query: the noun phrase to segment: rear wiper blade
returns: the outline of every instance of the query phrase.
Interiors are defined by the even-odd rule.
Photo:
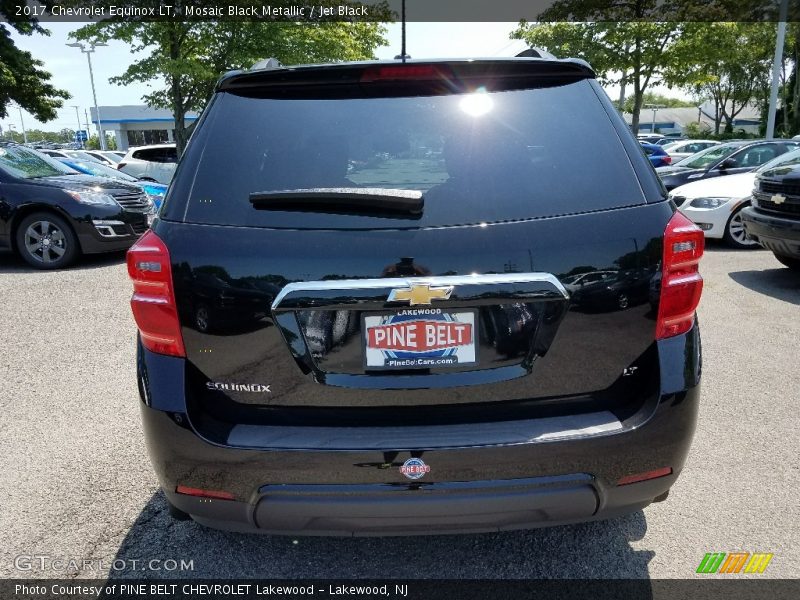
[[[310,188],[256,192],[249,194],[250,203],[257,209],[283,211],[314,212],[367,215],[374,214],[390,216],[406,216],[410,218],[418,218],[422,213],[424,205],[424,198],[421,191],[415,190],[380,188]]]

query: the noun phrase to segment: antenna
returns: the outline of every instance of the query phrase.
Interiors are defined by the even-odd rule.
[[[404,64],[408,57],[406,51],[406,0],[402,0],[401,3],[401,54],[396,56],[395,55],[395,59],[401,59]]]
[[[402,39],[401,44],[401,48],[402,62],[406,62],[406,0],[402,0],[401,11],[401,37]]]

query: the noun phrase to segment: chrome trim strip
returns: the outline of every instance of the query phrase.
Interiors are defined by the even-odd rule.
[[[480,274],[453,276],[429,277],[412,277],[390,278],[296,282],[287,284],[276,297],[271,307],[275,311],[287,295],[300,291],[305,292],[337,290],[362,290],[406,288],[416,285],[447,286],[494,285],[514,283],[529,283],[546,282],[551,284],[565,299],[569,298],[568,292],[561,283],[552,273],[509,273],[507,274]]]
[[[92,222],[99,234],[106,238],[115,238],[126,237],[130,235],[129,233],[119,234],[115,233],[113,229],[114,226],[125,226],[125,222],[114,220],[93,220]]]

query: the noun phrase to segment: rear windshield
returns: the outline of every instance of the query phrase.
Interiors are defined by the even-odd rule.
[[[329,99],[263,99],[220,93],[182,162],[164,217],[199,223],[277,227],[407,227],[450,225],[533,218],[640,204],[645,200],[630,162],[608,115],[587,80],[554,87],[488,93],[480,88],[475,93],[432,96]],[[374,188],[422,191],[425,206],[421,216],[371,216],[352,212],[260,210],[249,201],[252,193],[312,188]]]

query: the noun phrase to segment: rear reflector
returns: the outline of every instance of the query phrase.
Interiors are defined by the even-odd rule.
[[[156,353],[185,358],[185,351],[181,333],[173,287],[169,253],[164,243],[152,230],[148,230],[129,250],[127,254],[128,273],[133,282],[134,292],[130,302],[143,345],[148,349]]]
[[[631,475],[622,478],[616,483],[620,486],[631,484],[663,477],[673,473],[673,469],[670,467],[664,467],[652,471]]]
[[[233,494],[223,491],[207,490],[179,485],[176,488],[176,493],[185,495],[223,500],[234,500],[235,498]]]
[[[660,296],[656,329],[656,339],[669,338],[689,331],[694,323],[695,312],[700,300],[703,284],[703,280],[699,273],[699,263],[704,251],[704,234],[699,228],[680,212],[675,212],[665,229]]]
[[[450,79],[452,74],[449,69],[441,65],[392,65],[390,66],[384,66],[372,67],[365,69],[361,77],[361,82],[389,81],[396,80],[425,80]]]

